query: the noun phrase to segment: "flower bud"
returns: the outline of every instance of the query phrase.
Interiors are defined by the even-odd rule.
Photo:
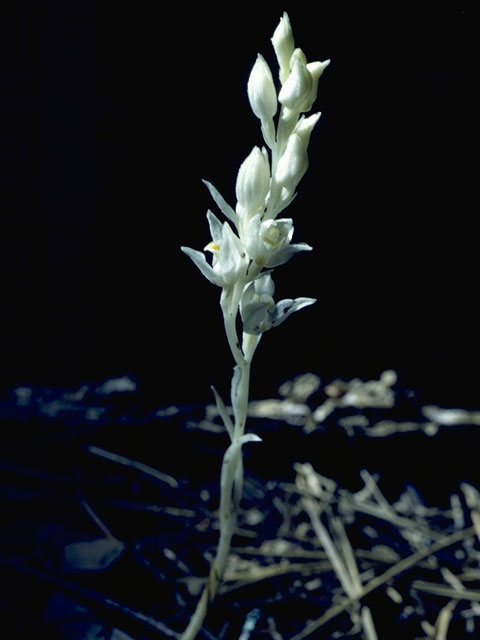
[[[318,61],[307,63],[307,68],[312,76],[314,83],[317,83],[323,72],[330,63],[330,58],[322,62]]]
[[[315,299],[303,297],[294,299],[286,299],[282,300],[276,304],[273,298],[274,290],[274,285],[270,275],[266,274],[247,285],[243,293],[240,305],[240,311],[243,323],[243,329],[245,333],[256,335],[260,335],[266,331],[283,323],[290,315],[316,302]]]
[[[294,49],[294,39],[288,14],[285,12],[281,18],[271,40],[274,48],[279,65],[279,72],[280,82],[283,84],[289,76],[290,70],[290,62]]]
[[[313,81],[312,76],[308,70],[303,52],[297,48],[292,55],[291,66],[291,72],[282,87],[279,94],[278,99],[281,104],[292,111],[299,113],[309,109],[303,108],[310,102],[310,98],[313,88]]]
[[[292,112],[301,113],[309,111],[312,107],[317,95],[319,79],[323,72],[330,62],[330,60],[318,62],[307,63],[304,53],[301,49],[295,49],[290,62],[291,72],[280,91],[278,99],[281,104]]]
[[[326,60],[322,62],[316,61],[311,63],[307,63],[307,71],[311,74],[313,86],[309,97],[309,101],[304,104],[303,112],[309,111],[312,107],[313,104],[316,99],[318,91],[318,81],[326,67],[330,64],[330,60]]]
[[[250,334],[259,335],[272,327],[270,317],[275,309],[275,303],[273,298],[274,290],[274,284],[270,275],[267,274],[260,277],[247,285],[243,293],[240,305],[240,311],[243,323],[243,331]]]
[[[299,136],[303,143],[306,151],[308,146],[311,134],[314,127],[318,121],[322,113],[318,112],[307,117],[302,116],[299,120],[295,127],[293,132]]]
[[[285,150],[278,163],[275,176],[276,181],[280,186],[284,187],[290,196],[293,194],[298,183],[308,168],[308,158],[306,146],[300,135],[296,133],[292,133],[289,137]]]
[[[264,58],[259,53],[250,75],[247,87],[248,95],[251,107],[255,115],[263,121],[268,121],[272,119],[277,110],[277,99],[275,87],[270,69]]]
[[[256,146],[242,164],[239,170],[236,183],[237,213],[240,214],[247,212],[252,215],[264,207],[265,201],[270,185],[270,172],[268,156],[266,149]]]

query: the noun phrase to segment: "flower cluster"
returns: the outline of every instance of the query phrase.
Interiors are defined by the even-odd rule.
[[[213,256],[208,262],[205,253],[186,247],[181,247],[209,281],[218,286],[228,295],[234,290],[240,289],[239,307],[245,333],[259,336],[270,328],[279,324],[292,313],[314,302],[312,298],[290,299],[275,303],[273,298],[274,286],[270,273],[273,268],[286,263],[296,252],[312,250],[306,243],[292,243],[294,229],[292,219],[277,217],[295,198],[297,186],[309,166],[307,151],[311,133],[320,116],[320,112],[306,116],[316,98],[319,78],[329,61],[308,63],[302,50],[295,47],[289,17],[285,12],[271,38],[279,67],[280,88],[278,94],[270,68],[264,58],[259,54],[250,75],[247,90],[252,111],[259,120],[266,148],[255,146],[241,165],[236,180],[236,207],[232,208],[211,183],[205,182],[214,201],[227,220],[223,224],[211,210],[207,214],[212,239],[203,250]]]

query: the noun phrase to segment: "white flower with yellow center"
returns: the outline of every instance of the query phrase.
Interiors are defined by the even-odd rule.
[[[208,264],[204,253],[187,247],[182,247],[183,252],[188,255],[206,278],[214,284],[223,288],[233,287],[239,281],[245,278],[248,265],[248,259],[244,247],[227,222],[222,224],[212,212],[208,211],[207,216],[211,232],[212,240],[204,249],[212,254],[212,264]]]

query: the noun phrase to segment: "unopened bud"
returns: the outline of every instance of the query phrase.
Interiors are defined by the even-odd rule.
[[[270,172],[268,156],[266,149],[256,146],[242,164],[239,170],[236,183],[236,195],[238,203],[237,212],[240,216],[243,212],[248,212],[251,216],[263,207],[270,185]]]
[[[284,187],[290,196],[294,193],[296,187],[308,168],[308,157],[305,143],[298,134],[292,133],[289,137],[285,150],[278,163],[275,176],[277,182],[280,186]]]
[[[330,63],[330,58],[322,62],[318,61],[307,63],[307,69],[311,74],[314,82],[318,82],[319,79],[323,73],[323,72]]]
[[[313,80],[304,60],[304,56],[300,49],[296,49],[292,57],[292,68],[290,73],[280,91],[278,99],[281,104],[292,111],[299,113],[308,110],[304,107],[309,103],[313,87]]]
[[[317,95],[318,85],[318,81],[324,70],[328,65],[330,61],[307,63],[304,53],[301,49],[295,49],[290,62],[291,72],[281,89],[278,99],[281,104],[292,112],[299,113],[303,113],[309,111],[312,107]]]
[[[277,110],[277,98],[274,83],[270,69],[264,58],[259,54],[250,74],[247,87],[250,104],[253,111],[256,116],[263,121],[268,121],[272,119]]]
[[[277,58],[279,65],[279,75],[281,83],[283,84],[289,76],[290,70],[290,62],[294,49],[294,39],[288,14],[284,13],[272,37],[272,42]]]
[[[302,141],[304,145],[305,150],[307,149],[312,131],[321,116],[320,112],[306,117],[302,116],[298,122],[294,129],[294,133],[298,135]]]

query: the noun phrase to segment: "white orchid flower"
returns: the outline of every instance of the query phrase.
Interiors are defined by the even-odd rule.
[[[244,332],[255,335],[260,335],[271,328],[279,325],[293,313],[316,302],[316,299],[303,297],[294,299],[285,299],[275,304],[273,297],[274,291],[274,284],[270,275],[265,274],[247,285],[243,293],[240,305],[240,311],[242,318]]]
[[[203,252],[186,247],[181,247],[182,251],[189,256],[205,277],[214,284],[223,288],[231,287],[245,276],[248,265],[248,258],[240,240],[235,234],[227,222],[222,224],[212,212],[208,211],[207,216],[212,237],[212,241],[205,246],[204,251],[210,251],[213,256],[211,266],[207,261]]]
[[[300,251],[309,251],[313,248],[304,243],[291,244],[294,230],[293,221],[289,218],[272,220],[274,219],[262,220],[260,215],[256,214],[250,221],[248,225],[245,241],[245,245],[250,259],[258,265],[263,267],[272,268],[284,264],[296,253]]]

